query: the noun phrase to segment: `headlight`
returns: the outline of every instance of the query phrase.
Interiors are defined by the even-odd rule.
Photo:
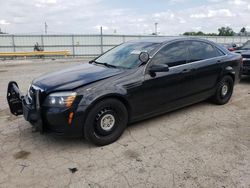
[[[77,93],[75,92],[56,92],[58,93],[53,93],[48,96],[47,97],[45,101],[44,106],[59,107],[71,107],[77,95]]]

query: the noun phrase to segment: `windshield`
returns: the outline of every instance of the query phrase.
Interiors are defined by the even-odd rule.
[[[241,48],[241,49],[250,50],[250,41],[247,41]]]
[[[142,63],[139,59],[139,54],[142,52],[148,52],[150,55],[156,47],[160,45],[159,43],[145,42],[140,42],[134,43],[130,42],[132,43],[125,43],[118,46],[105,53],[95,60],[95,62],[100,63],[122,68],[128,68],[128,69],[132,68],[137,67]]]

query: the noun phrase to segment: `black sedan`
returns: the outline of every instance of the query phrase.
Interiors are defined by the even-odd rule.
[[[247,42],[243,44],[243,46],[237,48],[237,50],[233,52],[235,52],[241,54],[243,59],[242,70],[242,74],[245,75],[250,75],[250,40],[248,41]]]
[[[211,100],[220,105],[227,103],[230,99],[233,92],[234,84],[238,82],[240,75],[240,69],[241,55],[230,52],[224,48],[212,42],[206,40],[187,38],[179,38],[173,39],[157,38],[155,39],[148,39],[124,43],[112,49],[96,58],[90,62],[57,72],[51,74],[45,75],[33,80],[30,87],[27,95],[22,95],[16,82],[10,82],[7,93],[7,98],[11,112],[16,115],[24,115],[24,118],[41,131],[66,136],[83,136],[88,140],[97,145],[104,145],[109,144],[117,140],[121,135],[129,123],[137,121],[164,113],[211,98]]]

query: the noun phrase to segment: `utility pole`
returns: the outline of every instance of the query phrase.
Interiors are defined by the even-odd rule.
[[[103,29],[101,25],[100,29],[100,33],[101,41],[101,53],[103,53]]]
[[[101,25],[100,30],[100,35],[103,35],[103,29]]]
[[[47,34],[48,26],[46,22],[45,23],[45,34]]]
[[[155,35],[158,35],[157,27],[158,23],[156,21],[155,26]]]

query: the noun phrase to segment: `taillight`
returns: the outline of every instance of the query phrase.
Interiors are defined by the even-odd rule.
[[[240,61],[240,62],[243,66],[243,58],[241,56]]]
[[[228,48],[228,50],[232,52],[233,51],[235,51],[235,48]]]

